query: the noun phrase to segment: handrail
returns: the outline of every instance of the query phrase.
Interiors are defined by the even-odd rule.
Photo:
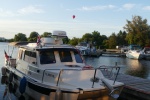
[[[100,66],[99,69],[107,69],[111,69],[109,76],[110,75],[112,74],[112,70],[115,69],[117,70],[117,72],[115,76],[115,78],[113,84],[114,85],[117,79],[120,69],[120,68],[121,67],[117,66],[117,62],[116,65],[111,67],[105,66]],[[102,68],[102,67],[103,67],[104,68]],[[107,72],[107,74],[108,74],[108,73]]]
[[[63,69],[61,69],[59,73],[58,80],[57,81],[57,85],[56,85],[57,87],[60,79],[60,74],[62,73]]]

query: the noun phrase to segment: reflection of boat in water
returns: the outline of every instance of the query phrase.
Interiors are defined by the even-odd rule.
[[[34,100],[32,99],[28,99],[31,97],[27,97],[26,95],[26,97],[23,95],[18,95],[17,93],[18,89],[18,85],[14,82],[10,82],[10,79],[6,76],[2,76],[1,79],[1,84],[5,85],[4,89],[1,89],[1,94],[3,90],[2,98],[1,96],[0,99],[1,100]]]
[[[130,45],[128,51],[126,53],[126,57],[127,57],[131,59],[142,59],[143,57],[141,50],[141,47],[137,45]]]
[[[21,94],[26,93],[30,96],[37,100],[69,100],[86,99],[98,97],[99,98],[104,98],[106,95],[109,99],[110,97],[111,96],[117,98],[119,95],[124,84],[120,82],[116,82],[116,80],[110,80],[104,77],[101,71],[101,68],[98,68],[94,69],[93,67],[85,65],[81,56],[77,49],[69,45],[64,45],[62,42],[62,37],[66,37],[66,33],[63,31],[54,31],[53,36],[55,36],[55,38],[43,38],[42,37],[41,42],[37,47],[37,43],[31,43],[25,44],[25,41],[22,46],[22,43],[15,43],[15,45],[19,45],[18,57],[17,58],[13,58],[5,55],[7,59],[5,59],[5,64],[2,70],[3,75],[7,75],[8,76],[10,81],[15,81],[19,86],[19,90]],[[110,91],[107,90],[109,89]]]
[[[148,75],[149,72],[148,72],[148,67],[146,67],[144,60],[128,60],[128,66],[127,66],[127,69],[125,73],[132,76],[141,77],[141,78],[146,78],[146,76]],[[144,65],[143,67],[142,65]],[[144,64],[143,64],[144,63]]]

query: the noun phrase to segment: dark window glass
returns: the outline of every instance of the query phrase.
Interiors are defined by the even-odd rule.
[[[72,62],[72,59],[70,51],[64,51],[66,50],[62,51],[64,50],[60,51],[59,52],[61,62]]]
[[[43,64],[47,64],[56,63],[55,56],[54,55],[54,51],[41,51],[39,52],[40,54],[40,63]]]
[[[36,58],[36,53],[34,52],[29,53],[32,54],[30,56],[34,58]]]
[[[77,51],[74,52],[75,58],[77,63],[83,63],[83,61],[80,55]]]
[[[24,56],[24,61],[25,61],[31,64],[36,64],[36,52],[28,51],[26,49]]]

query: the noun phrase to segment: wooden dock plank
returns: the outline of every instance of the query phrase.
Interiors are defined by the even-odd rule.
[[[150,100],[150,81],[149,79],[145,79],[138,77],[128,75],[119,73],[116,81],[117,81],[121,82],[125,84],[124,88],[119,98],[122,98],[118,100]],[[102,71],[103,72],[105,77],[107,77],[112,80],[116,79],[114,78],[116,77],[111,77],[109,78],[107,73]]]

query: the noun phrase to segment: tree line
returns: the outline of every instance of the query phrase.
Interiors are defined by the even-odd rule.
[[[85,42],[90,43],[94,45],[98,48],[116,48],[116,46],[126,46],[130,44],[136,44],[142,46],[150,46],[150,25],[148,25],[147,20],[148,19],[142,19],[142,17],[140,16],[133,16],[131,21],[127,20],[127,22],[125,26],[123,27],[124,31],[121,30],[117,33],[113,33],[109,36],[108,37],[105,35],[101,35],[100,32],[96,31],[94,31],[91,33],[85,33],[81,38],[73,37],[72,39],[68,38],[63,39],[63,42],[66,44],[70,44],[75,46],[76,45],[81,42]],[[32,32],[31,32],[28,38],[27,38],[25,34],[21,33],[16,34],[13,39],[12,39],[7,40],[10,42],[19,41],[23,41],[36,42],[37,40],[37,36],[38,32],[34,32],[36,31]],[[53,34],[49,32],[45,32],[41,35],[39,36],[44,37],[50,36]]]

